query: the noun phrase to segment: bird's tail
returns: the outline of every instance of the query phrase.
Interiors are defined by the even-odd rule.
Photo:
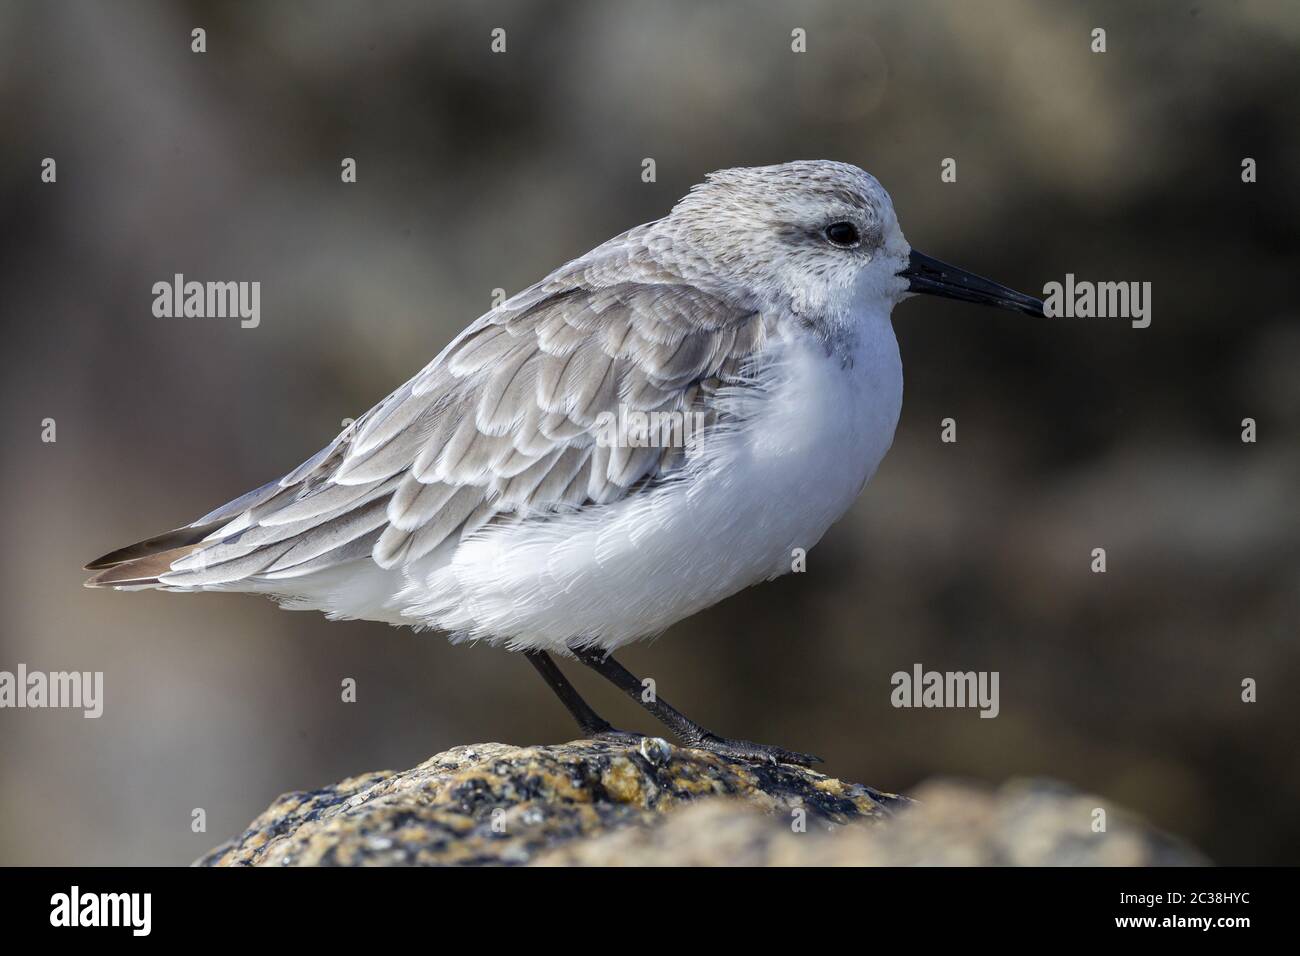
[[[198,549],[203,539],[225,522],[185,526],[141,541],[113,551],[85,565],[85,570],[99,572],[85,581],[85,586],[93,588],[104,587],[144,588],[160,586],[159,576],[170,570],[172,563]]]

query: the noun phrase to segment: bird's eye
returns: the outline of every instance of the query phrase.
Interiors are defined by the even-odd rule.
[[[845,221],[838,221],[827,226],[824,231],[826,238],[833,244],[842,248],[849,248],[857,246],[860,241],[860,236],[856,227],[853,223]]]

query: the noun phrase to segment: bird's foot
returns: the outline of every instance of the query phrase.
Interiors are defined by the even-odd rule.
[[[590,730],[586,731],[588,739],[622,746],[639,747],[642,741],[648,735],[619,730],[611,727],[603,730]]]
[[[689,747],[707,751],[721,755],[770,763],[785,763],[809,767],[823,761],[817,756],[789,750],[776,746],[735,739],[723,738],[711,733],[706,733],[700,737],[687,742]]]
[[[768,763],[785,763],[808,767],[824,761],[819,757],[775,746],[735,739],[724,738],[708,732],[685,740],[686,747],[711,752],[719,755]],[[589,729],[584,732],[589,739],[640,750],[644,753],[648,744],[653,744],[655,750],[663,750],[663,745],[659,739],[640,733],[624,731],[610,727],[606,729]]]
[[[598,731],[588,734],[591,739],[607,742],[639,752],[650,763],[657,766],[667,763],[671,758],[673,748],[662,738],[609,728],[608,730]]]

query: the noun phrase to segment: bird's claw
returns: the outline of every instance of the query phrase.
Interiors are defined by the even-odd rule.
[[[711,734],[689,743],[691,747],[722,755],[743,759],[758,760],[773,764],[792,764],[808,767],[823,762],[820,757],[779,747],[742,740],[723,738]]]

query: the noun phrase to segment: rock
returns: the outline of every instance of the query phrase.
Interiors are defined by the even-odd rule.
[[[1108,833],[1092,833],[1091,822],[1098,801],[1048,781],[1014,781],[995,792],[972,784],[941,781],[923,785],[913,806],[880,826],[808,824],[806,833],[794,833],[786,821],[765,816],[727,800],[707,800],[665,816],[649,827],[629,827],[585,841],[573,841],[535,857],[533,865],[605,865],[880,866],[1153,866],[1202,865],[1208,862],[1194,851],[1120,811],[1108,811]]]
[[[701,865],[1042,864],[1151,865],[1205,862],[1188,849],[1099,800],[1043,782],[1012,783],[993,793],[975,785],[944,782],[923,787],[919,803],[798,767],[738,761],[645,738],[639,747],[592,741],[524,748],[492,743],[453,748],[408,771],[367,773],[315,791],[285,794],[260,815],[240,837],[210,852],[195,865],[444,865],[471,864],[604,865]],[[1107,833],[1092,833],[1093,809],[1107,808]]]
[[[1100,797],[1084,794],[1062,783],[1040,779],[1012,780],[995,790],[966,781],[932,780],[915,790],[916,805],[893,826],[874,832],[861,862],[872,865],[1025,866],[1155,866],[1206,865],[1209,861],[1188,845],[1148,825],[1132,813]],[[1098,809],[1104,810],[1105,832],[1094,832]]]
[[[684,805],[704,798],[729,797],[758,814],[788,814],[799,807],[811,818],[839,824],[880,820],[908,801],[903,798],[842,782],[800,767],[737,761],[700,751],[676,748],[657,738],[645,738],[639,748],[587,740],[554,746],[522,748],[492,743],[453,748],[408,771],[367,773],[315,791],[285,794],[260,815],[238,839],[208,853],[198,865],[361,865],[527,863],[539,853],[630,827],[644,827]]]

